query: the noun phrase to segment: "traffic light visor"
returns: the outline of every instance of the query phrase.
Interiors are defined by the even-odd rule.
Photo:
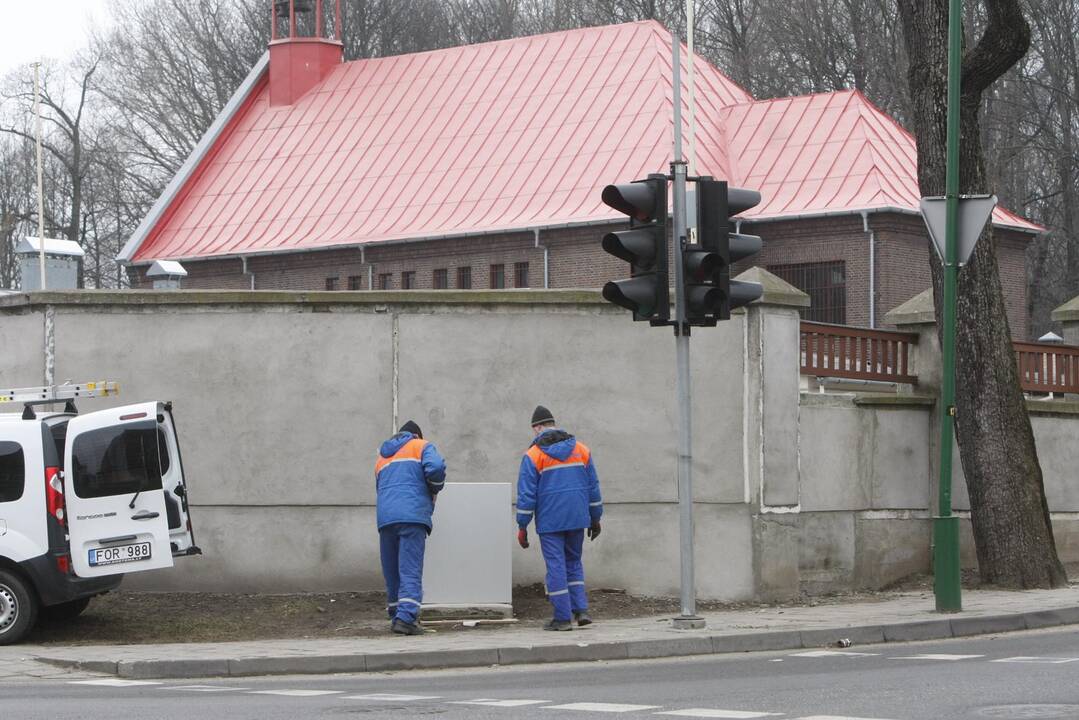
[[[614,304],[630,310],[637,314],[647,316],[652,315],[656,310],[656,284],[659,280],[655,274],[648,274],[624,280],[606,282],[602,289],[602,296],[608,301]]]
[[[654,263],[656,254],[655,239],[652,229],[633,229],[631,230],[607,233],[602,240],[602,246],[603,250],[638,267],[649,267]]]
[[[632,183],[606,186],[602,192],[601,199],[607,205],[641,222],[649,222],[655,220],[657,202],[656,193],[660,183],[648,182],[638,182]],[[666,182],[662,186],[662,191],[666,193]]]

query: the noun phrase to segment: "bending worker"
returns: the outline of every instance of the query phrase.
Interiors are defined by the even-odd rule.
[[[519,471],[517,509],[518,541],[522,548],[528,548],[527,526],[534,516],[546,567],[546,590],[553,609],[553,619],[543,626],[545,630],[559,631],[572,630],[574,618],[579,626],[591,624],[585,587],[582,559],[583,540],[586,528],[591,541],[601,533],[600,519],[603,511],[598,477],[588,448],[573,436],[557,428],[552,413],[543,406],[537,406],[531,422],[535,439],[523,457]]]
[[[404,635],[418,635],[424,632],[418,621],[422,600],[422,574],[426,539],[432,528],[432,515],[437,494],[443,488],[445,480],[445,462],[433,444],[424,440],[419,425],[409,420],[401,427],[400,431],[381,445],[376,463],[377,520],[380,537],[381,562],[387,590],[387,606],[392,632]]]

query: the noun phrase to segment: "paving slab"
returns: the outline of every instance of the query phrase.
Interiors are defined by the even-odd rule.
[[[107,672],[130,678],[226,677],[251,675],[389,671],[532,663],[611,660],[793,649],[816,649],[848,638],[854,647],[883,642],[908,641],[1079,624],[1079,585],[1055,590],[1019,591],[974,590],[964,592],[962,614],[937,614],[931,592],[902,593],[880,600],[793,607],[771,606],[702,614],[707,626],[700,630],[675,629],[667,616],[597,621],[593,626],[568,632],[545,632],[537,625],[513,625],[404,637],[391,635],[375,638],[299,639],[237,642],[96,646],[31,645],[0,649],[0,677],[38,677],[34,673]]]

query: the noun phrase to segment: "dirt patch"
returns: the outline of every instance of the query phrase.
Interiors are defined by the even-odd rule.
[[[27,642],[47,644],[132,644],[185,642],[207,642],[278,639],[370,637],[384,635],[388,628],[383,593],[357,593],[261,595],[194,593],[143,593],[118,591],[94,599],[78,619],[61,622],[40,621]],[[879,591],[846,592],[801,598],[795,601],[774,604],[698,602],[698,610],[703,612],[770,607],[796,607],[890,600],[900,593],[916,591],[932,592],[932,576],[916,576]],[[632,596],[616,588],[598,588],[589,591],[590,611],[598,620],[679,614],[679,598]],[[550,617],[550,606],[545,597],[542,584],[515,587],[513,597],[515,616],[521,623],[538,623]],[[438,632],[497,630],[501,625],[481,625],[475,629],[452,624],[437,624]],[[979,587],[976,574],[964,572],[964,587],[971,589]],[[1079,563],[1067,565],[1069,579],[1079,579]],[[429,613],[425,619],[437,619]]]

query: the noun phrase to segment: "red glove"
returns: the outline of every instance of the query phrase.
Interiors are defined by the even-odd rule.
[[[517,535],[517,540],[520,546],[527,549],[529,547],[529,543],[527,535],[527,530],[524,528],[519,528]]]
[[[587,534],[590,540],[590,541],[594,541],[601,533],[601,524],[597,519],[591,526],[587,531]]]

